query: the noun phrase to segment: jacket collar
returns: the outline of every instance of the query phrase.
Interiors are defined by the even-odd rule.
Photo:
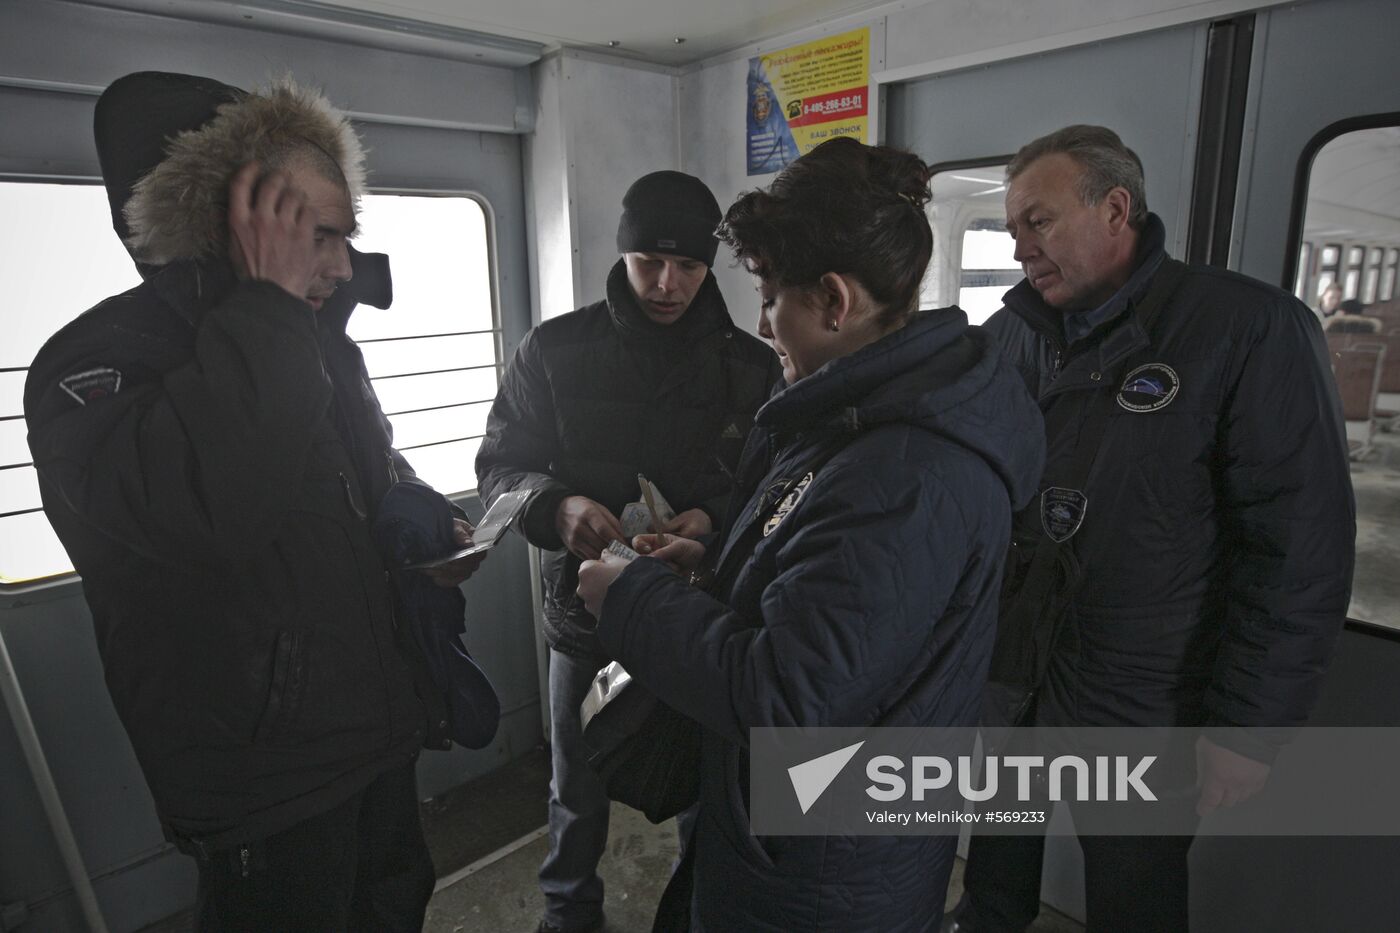
[[[624,261],[620,258],[609,272],[606,288],[608,309],[615,328],[625,337],[676,345],[706,338],[718,331],[732,332],[734,326],[713,273],[708,271],[704,282],[692,301],[691,305],[678,321],[668,325],[658,324],[648,318],[640,306],[628,281]]]
[[[198,327],[204,315],[237,287],[238,281],[230,264],[225,259],[204,261],[180,260],[155,270],[148,280],[162,300],[172,307],[194,328]],[[351,315],[358,302],[351,289],[340,288],[328,299],[316,316],[317,330],[330,335],[344,335]]]
[[[858,429],[860,420],[858,410],[869,406],[874,396],[896,391],[895,381],[905,373],[923,365],[935,354],[964,335],[967,330],[966,316],[959,308],[915,312],[903,327],[854,352],[830,361],[812,374],[781,390],[759,409],[755,417],[756,424],[773,431],[784,432],[822,426],[831,426]]]

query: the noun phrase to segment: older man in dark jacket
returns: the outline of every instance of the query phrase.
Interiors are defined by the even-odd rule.
[[[1204,726],[1196,747],[1197,813],[1237,803],[1263,787],[1280,737],[1308,717],[1348,609],[1356,523],[1342,418],[1319,327],[1311,311],[1280,289],[1220,269],[1184,266],[1165,255],[1163,224],[1146,209],[1141,163],[1110,129],[1074,125],[1026,145],[1008,166],[1007,219],[1026,276],[987,325],[1038,397],[1046,420],[1048,460],[1039,498],[1018,517],[992,669],[995,704],[983,715],[1045,726]],[[1089,930],[1177,931],[1187,929],[1187,836],[1083,836]],[[1025,930],[1038,913],[1043,837],[978,836],[972,841],[957,931]]]
[[[82,576],[110,689],[169,836],[199,863],[198,925],[203,929],[418,929],[435,879],[418,819],[413,762],[431,731],[445,726],[398,640],[384,568],[369,531],[378,503],[391,485],[414,475],[394,449],[358,350],[344,331],[358,295],[387,307],[388,292],[337,287],[375,265],[346,246],[363,182],[362,153],[348,121],[318,94],[285,82],[255,94],[191,76],[141,73],[116,81],[97,102],[97,141],[116,228],[137,261],[144,283],[98,305],[51,337],[30,368],[24,405],[46,513]],[[475,565],[460,564],[438,576],[455,586]]]
[[[527,540],[546,551],[542,563],[545,601],[543,625],[549,641],[553,766],[550,806],[550,851],[539,874],[547,905],[540,930],[593,930],[602,926],[603,885],[595,870],[606,843],[609,803],[598,776],[589,767],[582,744],[579,707],[596,671],[609,660],[593,632],[596,623],[575,596],[578,566],[624,534],[618,517],[627,503],[639,499],[638,473],[654,483],[678,514],[667,531],[691,538],[711,531],[721,520],[752,417],[781,375],[775,353],[733,323],[712,273],[720,211],[712,194],[699,179],[671,170],[642,176],[625,194],[617,241],[622,257],[608,275],[606,299],[544,323],[527,334],[509,365],[492,408],[476,466],[483,500],[513,489],[533,489],[521,523]]]

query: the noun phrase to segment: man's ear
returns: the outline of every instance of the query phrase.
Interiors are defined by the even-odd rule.
[[[856,301],[856,295],[852,284],[844,274],[829,272],[822,275],[818,281],[816,290],[818,302],[827,326],[835,324],[838,328],[845,325]]]
[[[1112,234],[1116,236],[1128,226],[1128,221],[1132,208],[1132,198],[1128,191],[1121,186],[1112,188],[1105,196],[1100,206],[1105,212],[1107,222]]]

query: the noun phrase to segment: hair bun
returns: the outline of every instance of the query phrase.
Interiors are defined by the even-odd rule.
[[[894,197],[902,198],[920,211],[931,198],[929,183],[932,174],[929,166],[913,153],[885,147],[868,148],[870,160],[869,176],[872,185]]]

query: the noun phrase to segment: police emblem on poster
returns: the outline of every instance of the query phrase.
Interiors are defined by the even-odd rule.
[[[766,522],[763,529],[764,538],[769,536],[778,526],[781,522],[796,506],[803,494],[814,478],[814,474],[809,472],[787,493],[779,503],[774,513]]]
[[[1156,411],[1166,407],[1175,397],[1180,387],[1179,377],[1171,367],[1161,363],[1150,363],[1134,369],[1126,376],[1117,396],[1117,403],[1126,410],[1139,413]]]
[[[1041,513],[1042,525],[1048,537],[1056,543],[1062,543],[1074,535],[1082,524],[1087,506],[1087,498],[1081,491],[1060,487],[1049,487],[1041,494]]]

